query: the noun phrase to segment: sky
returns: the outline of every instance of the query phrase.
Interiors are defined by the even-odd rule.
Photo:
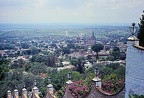
[[[16,24],[43,23],[69,23],[76,24],[74,23],[83,24],[106,24],[104,25],[113,24],[131,24],[132,22],[139,23],[139,19],[143,13],[142,13],[144,9],[143,3],[144,5],[144,0],[0,0],[0,23],[9,23]]]

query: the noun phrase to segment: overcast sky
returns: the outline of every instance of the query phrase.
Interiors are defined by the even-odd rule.
[[[144,9],[144,0],[0,0],[0,23],[49,23],[66,23],[95,24],[128,24],[133,22],[138,23],[141,16]]]

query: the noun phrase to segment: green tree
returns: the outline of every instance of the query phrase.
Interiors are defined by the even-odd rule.
[[[98,52],[100,52],[100,50],[101,50],[105,47],[101,44],[94,44],[91,48],[95,53],[96,51],[96,59],[99,59]]]
[[[139,40],[140,44],[139,42],[140,46],[143,46],[144,48],[144,15],[143,13],[142,18],[140,18],[139,29],[138,37],[140,41]],[[143,12],[144,14],[144,11]]]
[[[47,58],[45,55],[43,55],[35,54],[35,56],[34,54],[30,60],[33,62],[46,62]]]
[[[80,73],[76,72],[77,71],[73,71],[66,69],[64,70],[58,71],[52,70],[54,71],[49,72],[49,77],[51,77],[52,81],[52,85],[53,83],[55,90],[56,88],[56,91],[61,89],[62,87],[66,85],[66,81],[68,81],[68,77],[67,76],[68,72],[71,72],[72,73],[72,77],[71,80],[78,81],[76,80],[80,79],[81,76]]]
[[[123,66],[119,66],[119,68],[115,69],[113,73],[116,74],[119,79],[121,78],[124,79],[125,77],[125,67]]]
[[[119,68],[120,64],[118,63],[110,63],[112,64],[107,64],[106,66],[113,69],[114,70]]]
[[[29,68],[28,72],[30,72],[34,74],[34,75],[38,75],[42,73],[47,73],[47,67],[44,63],[40,63],[34,62],[33,64],[32,62],[31,68]]]
[[[4,77],[7,71],[8,73],[9,70],[9,66],[8,65],[9,61],[4,59],[0,60],[0,79],[1,81]]]
[[[106,60],[113,61],[114,61],[114,56],[109,55],[106,59]]]
[[[15,69],[18,68],[22,68],[24,66],[25,62],[23,59],[19,59],[16,61],[12,64],[11,63],[11,68]]]
[[[69,54],[70,52],[70,48],[66,47],[62,49],[62,52],[65,54]]]
[[[112,52],[111,55],[115,57],[114,58],[115,60],[119,58],[120,53],[120,49],[118,47],[114,47]]]
[[[56,66],[55,65],[56,60],[57,62],[57,57],[53,55],[49,55],[47,58],[47,60],[45,62],[46,65],[52,67]]]

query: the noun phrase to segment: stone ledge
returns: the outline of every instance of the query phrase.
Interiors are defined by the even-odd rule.
[[[101,87],[96,87],[97,90],[102,94],[106,96],[116,96],[117,95],[124,90],[125,86],[125,84],[120,91],[116,93],[112,94],[107,93],[100,88]]]
[[[140,50],[144,50],[144,47],[137,45],[133,45],[134,47],[140,49]]]

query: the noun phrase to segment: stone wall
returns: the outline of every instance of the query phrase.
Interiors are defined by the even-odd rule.
[[[136,41],[130,41],[130,39],[127,43],[126,61],[126,87],[125,98],[129,98],[129,95],[137,94],[140,95],[144,95],[144,48],[142,48],[136,45],[134,46],[133,44],[138,42]]]

